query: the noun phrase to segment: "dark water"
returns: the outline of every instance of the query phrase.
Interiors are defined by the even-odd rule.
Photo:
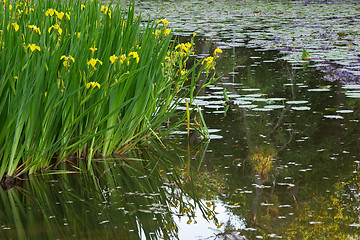
[[[359,187],[358,183],[359,153],[359,100],[348,97],[346,88],[339,82],[326,82],[326,74],[320,72],[310,65],[307,69],[294,69],[288,64],[278,59],[279,55],[274,51],[259,51],[242,48],[236,48],[232,50],[227,50],[223,56],[226,60],[217,65],[219,72],[228,73],[218,85],[206,92],[205,96],[221,94],[221,88],[226,88],[235,105],[229,107],[225,115],[220,113],[225,107],[213,108],[215,104],[205,105],[205,115],[209,128],[220,129],[216,134],[223,138],[211,140],[203,169],[214,175],[212,177],[222,183],[218,197],[223,203],[227,204],[232,215],[238,216],[244,224],[240,232],[250,239],[260,238],[309,239],[349,239],[358,237],[359,227]],[[240,230],[233,221],[229,221],[228,230]]]
[[[360,234],[359,210],[360,162],[360,101],[359,97],[360,85],[346,85],[356,79],[356,75],[343,74],[338,62],[314,60],[306,63],[287,59],[288,53],[254,45],[252,39],[199,34],[196,40],[196,54],[210,54],[219,46],[223,48],[223,52],[217,64],[217,76],[221,77],[217,83],[204,89],[195,102],[201,108],[210,132],[210,141],[203,142],[194,131],[188,139],[183,129],[162,141],[166,148],[161,143],[151,142],[148,148],[129,153],[128,158],[113,160],[97,160],[91,173],[36,176],[8,190],[0,190],[1,201],[0,212],[1,230],[0,239],[173,239],[177,236],[182,239],[240,239],[240,235],[250,239],[358,239]],[[232,102],[226,106],[223,92],[225,88],[228,96]],[[72,169],[70,165],[63,166],[67,169]]]

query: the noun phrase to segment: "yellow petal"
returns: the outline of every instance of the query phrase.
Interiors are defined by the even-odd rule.
[[[112,64],[116,62],[115,61],[119,58],[115,56],[117,55],[113,54],[115,55],[110,56],[110,60]]]
[[[61,21],[64,15],[64,13],[62,12],[58,13],[57,11],[56,14],[57,16]]]
[[[11,24],[13,25],[15,31],[16,33],[19,29],[19,25],[16,23]]]
[[[95,67],[96,61],[95,59],[91,58],[87,63],[87,65],[91,65],[91,66]]]

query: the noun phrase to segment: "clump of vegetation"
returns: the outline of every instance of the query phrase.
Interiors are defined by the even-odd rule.
[[[90,168],[92,157],[97,153],[103,156],[124,153],[140,142],[161,136],[160,127],[166,119],[176,114],[176,107],[184,97],[189,97],[190,103],[196,95],[195,89],[197,81],[204,72],[208,80],[204,87],[215,79],[211,73],[214,69],[216,55],[194,63],[192,68],[187,69],[187,62],[193,51],[193,42],[174,44],[168,22],[164,19],[154,22],[141,23],[140,17],[135,16],[133,5],[126,10],[117,5],[102,6],[95,0],[82,4],[80,0],[60,1],[49,0],[41,1],[3,1],[0,11],[0,100],[0,180],[4,175],[15,176],[26,171],[30,174],[65,161],[72,157],[85,158]],[[186,120],[184,115],[179,121]],[[200,67],[199,71],[195,72],[196,67]],[[179,126],[178,122],[171,127]]]

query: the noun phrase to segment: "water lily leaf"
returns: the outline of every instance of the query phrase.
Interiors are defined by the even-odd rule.
[[[286,104],[295,104],[293,105],[298,104],[304,104],[309,102],[305,100],[297,100],[299,101],[293,100],[295,101],[287,101]]]
[[[254,108],[251,110],[256,111],[265,111],[263,112],[267,111],[271,111],[274,109],[270,108]]]
[[[292,110],[301,111],[311,110],[310,109],[312,108],[305,106],[302,106],[298,107],[291,107]]]
[[[331,90],[327,88],[316,88],[314,89],[309,89],[306,91],[313,92],[328,92]]]
[[[267,105],[265,106],[264,107],[264,108],[275,109],[281,109],[285,107],[284,105]]]
[[[322,117],[330,119],[343,119],[345,118],[339,115],[325,115]]]
[[[344,113],[344,114],[348,113],[352,113],[355,111],[353,110],[338,110],[335,112],[340,113]]]

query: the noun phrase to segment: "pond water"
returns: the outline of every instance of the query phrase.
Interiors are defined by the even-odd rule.
[[[136,7],[146,15],[159,18],[166,17],[184,41],[196,31],[196,57],[208,56],[219,46],[223,51],[216,65],[219,81],[203,90],[194,103],[200,107],[210,133],[210,141],[205,142],[193,131],[188,139],[185,129],[180,129],[162,143],[150,142],[148,148],[129,153],[129,158],[97,160],[91,173],[34,176],[12,188],[0,190],[1,200],[1,239],[175,239],[239,239],[358,239],[360,235],[360,123],[360,85],[359,30],[360,8],[355,3],[309,4],[305,1],[298,2],[274,1],[259,2],[169,1],[164,2],[140,1]],[[302,60],[303,48],[311,55],[311,61]],[[225,102],[224,89],[229,100]]]

